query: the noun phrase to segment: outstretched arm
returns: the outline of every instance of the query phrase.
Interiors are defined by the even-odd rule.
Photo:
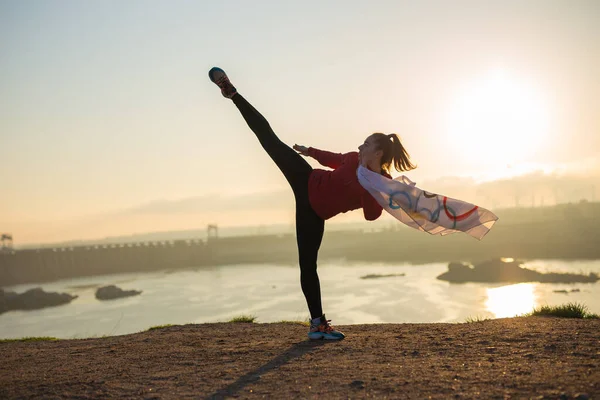
[[[317,149],[312,147],[308,147],[295,144],[293,148],[301,154],[305,156],[309,156],[316,159],[319,163],[323,165],[334,169],[338,167],[342,164],[343,154],[339,153],[334,153],[322,150]]]

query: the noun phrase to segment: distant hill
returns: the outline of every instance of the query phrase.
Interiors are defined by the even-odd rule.
[[[577,203],[569,203],[550,206],[508,208],[492,210],[499,218],[499,224],[504,225],[526,224],[552,221],[570,224],[575,223],[579,220],[594,221],[600,221],[600,202],[589,202],[584,200]],[[15,247],[19,249],[106,244],[113,244],[158,241],[169,241],[189,239],[207,239],[207,229],[199,229],[175,231],[150,232],[139,234],[107,237],[95,240],[77,241],[71,241],[47,244],[34,244]],[[362,221],[356,222],[335,222],[335,218],[327,223],[326,232],[353,231],[363,231],[367,232],[380,231],[395,231],[409,229],[387,214],[373,222]],[[271,225],[232,227],[219,227],[219,237],[237,237],[278,234],[288,234],[296,232],[294,226],[287,224],[275,224]]]

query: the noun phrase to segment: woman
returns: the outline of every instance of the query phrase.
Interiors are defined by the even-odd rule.
[[[387,135],[380,133],[371,134],[359,147],[359,151],[342,154],[338,154],[298,145],[292,146],[296,151],[285,144],[276,136],[266,119],[238,93],[223,70],[215,67],[209,71],[209,77],[221,90],[223,96],[233,101],[265,150],[281,171],[289,183],[294,193],[296,206],[296,230],[302,290],[307,302],[311,317],[310,329],[308,333],[309,339],[320,339],[339,340],[344,338],[344,334],[334,329],[326,318],[322,309],[319,278],[317,272],[317,258],[324,231],[324,221],[340,213],[362,208],[366,220],[375,220],[382,214],[382,208],[374,198],[358,182],[357,169],[360,165],[380,174],[390,177],[389,172],[392,160],[397,171],[406,171],[415,168],[396,134]],[[313,169],[298,153],[315,158],[321,164],[334,170]]]

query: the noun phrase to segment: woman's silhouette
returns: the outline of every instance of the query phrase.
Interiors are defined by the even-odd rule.
[[[407,171],[415,168],[396,134],[372,133],[358,148],[358,152],[338,154],[299,145],[294,145],[292,149],[280,140],[273,131],[265,118],[238,93],[223,70],[215,67],[209,71],[210,80],[218,85],[224,97],[231,99],[237,107],[265,150],[281,171],[289,183],[295,196],[296,212],[296,232],[301,274],[301,287],[307,302],[311,317],[310,329],[307,336],[311,339],[323,339],[338,340],[344,338],[344,334],[334,329],[324,315],[321,302],[320,284],[317,272],[317,258],[324,231],[324,221],[340,213],[362,208],[366,220],[376,220],[382,213],[382,208],[369,192],[362,187],[357,178],[357,170],[360,165],[388,177],[392,163],[398,171]],[[333,170],[313,169],[300,155],[314,157],[318,162]]]

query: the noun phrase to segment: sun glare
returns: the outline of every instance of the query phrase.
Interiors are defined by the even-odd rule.
[[[449,149],[459,157],[464,157],[487,169],[529,161],[545,144],[549,138],[549,127],[550,119],[548,107],[543,98],[532,85],[518,79],[501,69],[496,69],[463,87],[453,98],[453,102],[448,108],[444,123]]]
[[[536,298],[534,292],[535,284],[529,283],[522,283],[494,288],[487,288],[487,295],[488,297],[485,303],[487,310],[494,314],[496,318],[512,317],[530,312],[536,305]]]

